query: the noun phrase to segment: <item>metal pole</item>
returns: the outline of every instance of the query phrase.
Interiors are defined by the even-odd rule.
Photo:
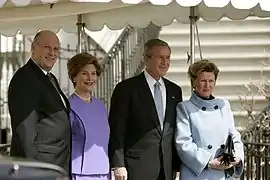
[[[202,58],[203,60],[201,47],[199,34],[197,23],[198,22],[195,22],[195,26],[197,39],[198,45],[200,56],[200,60],[202,60]]]
[[[195,7],[190,7],[190,17],[189,15],[190,23],[190,64],[193,64],[195,60],[195,24],[196,20],[195,11]]]
[[[77,44],[78,42],[77,46],[78,45],[77,53],[81,53],[82,51],[82,46],[81,39],[82,33],[83,23],[82,14],[78,14],[80,15],[77,15],[77,25],[76,23],[77,27],[78,35],[78,39]]]
[[[190,7],[190,17],[189,15],[190,23],[190,57],[189,61],[190,65],[194,63],[195,59],[195,24],[196,20],[195,11],[195,7]],[[193,92],[193,88],[191,85],[191,93]]]

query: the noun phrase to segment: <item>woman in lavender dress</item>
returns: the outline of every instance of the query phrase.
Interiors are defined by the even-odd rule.
[[[67,65],[69,77],[73,84],[75,91],[69,98],[71,109],[70,117],[72,130],[72,180],[106,180],[110,179],[109,172],[108,148],[109,132],[109,128],[107,114],[104,104],[102,101],[92,96],[93,89],[101,72],[101,67],[95,57],[87,53],[82,53],[74,56],[69,60]]]

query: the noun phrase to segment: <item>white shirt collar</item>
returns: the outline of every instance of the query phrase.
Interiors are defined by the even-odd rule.
[[[38,65],[36,61],[31,58],[31,59],[42,71],[46,76],[48,73],[51,73],[49,72],[48,72],[43,69]]]
[[[145,69],[144,74],[146,79],[149,85],[154,86],[157,81],[158,80],[154,79]],[[158,81],[161,85],[161,87],[165,87],[165,85],[163,79],[164,78],[160,78]]]

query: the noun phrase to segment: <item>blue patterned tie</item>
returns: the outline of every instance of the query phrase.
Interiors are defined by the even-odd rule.
[[[154,99],[156,107],[156,108],[158,115],[161,127],[162,130],[163,128],[163,122],[164,118],[163,111],[163,106],[162,95],[160,87],[162,85],[157,81],[154,86]]]

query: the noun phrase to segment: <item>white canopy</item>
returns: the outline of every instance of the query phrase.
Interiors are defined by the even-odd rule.
[[[170,24],[175,19],[184,23],[189,23],[189,7],[196,6],[196,15],[201,18],[207,21],[215,21],[225,16],[231,19],[243,19],[249,16],[254,15],[260,17],[270,17],[270,0],[0,0],[0,33],[9,36],[14,36],[19,29],[23,34],[35,34],[40,29],[50,29],[58,32],[60,28],[67,32],[77,32],[77,28],[76,23],[78,14],[83,14],[83,20],[87,29],[94,31],[102,29],[105,25],[114,30],[123,28],[127,24],[140,28],[148,25],[151,21],[156,24],[161,26]]]

